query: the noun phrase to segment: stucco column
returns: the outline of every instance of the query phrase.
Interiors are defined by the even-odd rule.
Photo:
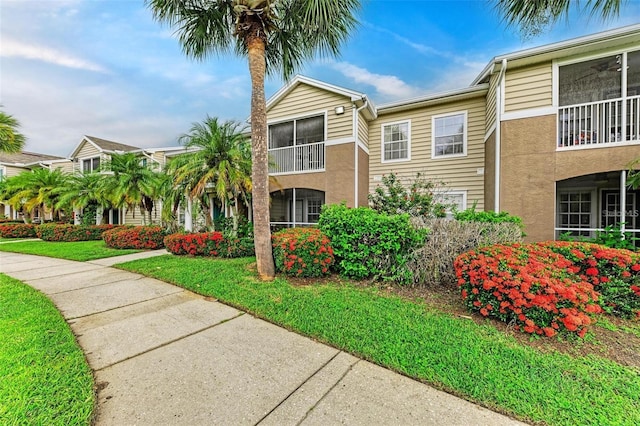
[[[187,197],[187,204],[185,210],[185,231],[192,232],[193,230],[193,222],[192,213],[193,201],[191,197]]]

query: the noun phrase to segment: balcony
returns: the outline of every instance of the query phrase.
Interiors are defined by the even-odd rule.
[[[558,130],[559,134],[558,145],[559,149],[611,146],[611,144],[617,144],[633,142],[640,142],[640,96],[630,96],[625,100],[620,98],[565,106],[558,108]]]
[[[296,173],[303,173],[321,171],[325,171],[325,142],[318,142],[306,144],[269,149],[269,173],[273,175]]]

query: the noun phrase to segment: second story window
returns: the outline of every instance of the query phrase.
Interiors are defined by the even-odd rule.
[[[91,158],[82,160],[82,171],[85,172],[95,172],[100,171],[100,157],[93,157],[95,158]]]
[[[302,145],[325,141],[325,125],[324,115],[293,120],[275,124],[269,125],[269,149],[288,147],[296,145]]]
[[[466,148],[467,136],[466,132],[467,126],[467,113],[465,112],[448,115],[432,116],[432,158],[453,157],[466,155]]]
[[[403,161],[410,160],[410,122],[407,121],[385,124],[382,127],[382,162]]]

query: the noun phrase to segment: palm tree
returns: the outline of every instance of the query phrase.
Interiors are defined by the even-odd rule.
[[[190,189],[189,196],[200,200],[202,205],[213,204],[203,199],[206,195],[206,190],[212,187],[218,200],[222,205],[231,204],[235,210],[234,219],[236,224],[240,199],[248,206],[248,194],[251,190],[251,161],[250,142],[239,122],[227,121],[220,124],[217,118],[207,117],[203,123],[194,123],[189,133],[181,136],[180,140],[191,153],[185,154],[186,162],[175,169],[175,182],[179,184],[185,182]],[[211,226],[211,215],[207,215],[207,224]]]
[[[8,201],[15,208],[23,207],[26,214],[25,221],[37,208],[42,214],[46,209],[50,209],[54,220],[59,219],[59,211],[57,207],[60,197],[66,185],[70,176],[59,169],[51,170],[47,168],[39,168],[31,171],[25,171],[11,178],[7,179],[6,190],[11,193],[11,197]]]
[[[355,11],[361,6],[358,0],[145,0],[155,18],[176,28],[180,42],[187,56],[203,59],[213,53],[227,53],[233,49],[237,55],[247,56],[252,85],[251,106],[251,120],[253,204],[254,238],[258,273],[261,279],[270,280],[275,276],[269,225],[269,200],[266,101],[264,87],[264,78],[267,73],[279,72],[287,80],[303,62],[310,59],[317,53],[324,55],[337,55],[341,44],[356,26]]]
[[[94,172],[85,172],[72,175],[67,182],[66,187],[62,190],[56,207],[60,209],[70,207],[74,212],[78,212],[84,209],[91,204],[97,204],[99,208],[103,210],[110,207],[110,203],[108,195],[105,190],[104,179],[104,175]]]
[[[592,16],[600,15],[604,20],[619,16],[622,0],[585,0],[585,8],[580,8],[579,1],[563,0],[496,0],[496,7],[507,23],[518,27],[525,36],[536,36],[549,26],[554,24],[562,17],[568,17],[572,7],[576,8],[579,13],[589,10]]]
[[[0,110],[0,152],[16,153],[21,151],[23,148],[25,143],[25,139],[23,135],[17,131],[20,125],[18,121],[12,116]]]
[[[108,172],[104,176],[103,184],[106,192],[110,195],[111,204],[115,207],[125,207],[135,216],[135,208],[139,207],[143,217],[143,224],[146,224],[147,218],[144,213],[147,211],[149,223],[152,223],[152,212],[156,201],[160,196],[160,179],[157,172],[153,171],[150,167],[142,163],[140,158],[134,153],[125,153],[123,154],[113,154],[110,161],[104,169]]]

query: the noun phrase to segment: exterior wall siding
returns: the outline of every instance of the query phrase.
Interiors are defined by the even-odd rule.
[[[368,122],[364,116],[360,112],[358,122],[358,137],[359,141],[367,147],[369,146],[369,127]]]
[[[492,127],[496,125],[496,103],[497,105],[496,91],[499,81],[499,73],[494,73],[491,77],[488,91],[486,99],[486,118],[485,125],[486,131],[490,131]]]
[[[275,121],[292,117],[297,117],[304,116],[308,112],[312,113],[322,111],[327,111],[327,140],[332,140],[352,137],[353,133],[352,129],[353,125],[352,120],[352,105],[349,98],[304,84],[301,84],[296,87],[284,98],[268,111],[268,121]],[[337,115],[334,108],[338,106],[343,106],[345,110],[344,114]]]
[[[5,174],[4,176],[7,178],[15,176],[19,174],[24,171],[28,171],[30,169],[25,168],[9,166],[7,165],[8,166],[4,166]]]
[[[510,70],[508,67],[505,76],[505,112],[511,112],[535,108],[548,107],[552,107],[552,65],[550,61],[542,64],[529,67]]]
[[[380,183],[379,179],[382,175],[393,172],[403,179],[413,179],[418,171],[426,178],[443,182],[446,190],[465,190],[467,194],[467,206],[471,205],[475,202],[480,210],[484,209],[484,176],[478,172],[484,165],[484,145],[486,110],[484,97],[477,98],[411,110],[379,115],[369,126],[370,174],[369,189],[372,193]],[[467,156],[442,159],[431,159],[432,115],[467,111]],[[411,119],[410,135],[411,161],[402,162],[382,163],[381,150],[381,126],[386,123],[406,120]]]

